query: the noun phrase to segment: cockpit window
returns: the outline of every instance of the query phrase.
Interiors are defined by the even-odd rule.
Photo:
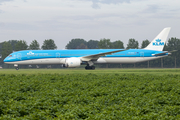
[[[12,57],[12,55],[9,55],[9,57]]]

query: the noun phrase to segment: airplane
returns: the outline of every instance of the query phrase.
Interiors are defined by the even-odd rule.
[[[175,52],[176,51],[170,51],[170,52],[166,51],[162,51],[164,47],[166,41],[171,28],[169,26],[168,28],[164,28],[146,48],[142,49],[83,49],[63,50],[26,50],[14,52],[12,53],[4,59],[4,63],[9,64],[13,64],[17,71],[19,69],[18,65],[31,65],[36,64],[34,65],[43,64],[62,64],[63,67],[70,68],[78,67],[83,64],[84,64],[88,65],[84,68],[87,70],[94,70],[95,68],[94,64],[111,63],[120,63],[118,64],[125,63],[136,63],[141,62],[148,61],[165,57],[171,54],[171,52]]]

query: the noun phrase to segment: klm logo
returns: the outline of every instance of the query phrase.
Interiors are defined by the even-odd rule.
[[[33,54],[31,50],[28,54],[27,52],[27,55],[34,55],[34,52]]]
[[[156,42],[153,42],[153,46],[164,46],[164,42],[161,42],[161,39],[157,39]]]

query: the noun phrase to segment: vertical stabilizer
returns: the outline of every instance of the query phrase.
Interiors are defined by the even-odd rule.
[[[153,50],[162,51],[166,42],[167,38],[171,28],[169,26],[168,28],[164,28],[159,34],[156,38],[155,36],[155,39],[145,48],[143,49]]]

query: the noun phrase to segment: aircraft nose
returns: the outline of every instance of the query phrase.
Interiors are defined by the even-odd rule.
[[[7,58],[6,58],[2,61],[7,62],[8,62]]]
[[[7,56],[3,61],[5,62],[3,63],[9,62],[9,59],[8,61]]]

